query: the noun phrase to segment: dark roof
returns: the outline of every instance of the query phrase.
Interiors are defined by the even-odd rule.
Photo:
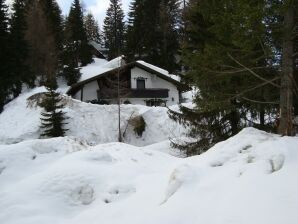
[[[138,67],[152,74],[156,75],[160,78],[172,83],[172,84],[176,85],[179,90],[183,91],[187,91],[190,89],[187,85],[180,82],[168,76],[142,64],[136,61],[137,62],[132,62],[124,65],[119,68],[116,68],[103,73],[97,75],[85,80],[79,82],[72,85],[70,88],[66,93],[70,95],[75,93],[82,86],[86,84],[96,80],[101,77],[104,77],[109,75],[116,74],[117,74],[119,70],[120,74],[124,73],[126,71],[135,67]]]

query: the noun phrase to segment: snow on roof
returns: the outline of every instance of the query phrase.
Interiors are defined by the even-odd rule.
[[[105,49],[101,46],[102,45],[94,41],[90,41],[89,44],[93,46],[97,51],[102,51],[107,50]]]
[[[83,81],[84,81],[98,75],[114,69],[118,67],[123,64],[122,59],[123,61],[123,56],[121,56],[109,61],[102,59],[94,58],[94,62],[86,66],[81,69],[82,77],[81,75],[80,82]]]
[[[141,60],[139,60],[136,62],[151,69],[162,74],[171,78],[175,80],[180,82],[180,77],[176,75],[170,74],[167,70],[163,69],[151,64]]]
[[[121,56],[109,61],[102,59],[94,58],[94,62],[93,63],[86,66],[81,69],[82,76],[81,77],[80,82],[92,78],[96,76],[112,70],[119,67],[123,66],[125,64],[124,57],[125,56]],[[177,81],[180,82],[180,77],[176,75],[170,74],[168,71],[153,65],[143,61],[138,60],[137,63],[157,72],[171,78],[172,79]]]

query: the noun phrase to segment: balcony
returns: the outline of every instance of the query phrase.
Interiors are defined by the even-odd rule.
[[[151,89],[133,89],[121,90],[120,93],[121,97],[126,98],[168,98],[169,94],[169,90],[167,89],[153,88],[149,88]],[[105,89],[107,90],[98,90],[98,98],[101,99],[110,99],[117,98],[117,90],[113,91],[112,92],[110,88],[109,90]]]
[[[150,89],[132,89],[131,88],[129,97],[132,98],[168,98],[169,94],[169,90],[167,89],[158,89],[152,88]]]

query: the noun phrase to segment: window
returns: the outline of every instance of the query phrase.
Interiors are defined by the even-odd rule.
[[[145,89],[145,79],[137,79],[137,89]]]
[[[154,107],[161,106],[165,107],[166,106],[166,102],[165,100],[157,99],[151,99],[149,100],[145,100],[146,104],[146,106]]]

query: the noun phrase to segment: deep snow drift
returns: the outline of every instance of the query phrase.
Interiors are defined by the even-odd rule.
[[[298,180],[297,176],[298,162],[298,137],[280,137],[249,128],[229,140],[218,144],[203,155],[186,158],[177,158],[161,152],[166,147],[163,143],[142,148],[118,143],[112,143],[93,146],[69,137],[46,140],[31,140],[16,144],[0,146],[0,224],[50,224],[54,223],[65,224],[99,223],[110,224],[168,224],[267,224],[296,224],[298,220]]]
[[[65,95],[66,111],[69,118],[67,127],[69,130],[66,135],[76,137],[86,141],[91,144],[95,144],[113,142],[117,141],[118,137],[118,109],[117,105],[96,105],[75,100]],[[168,109],[161,107],[149,107],[137,105],[121,105],[121,129],[123,133],[126,129],[125,142],[133,145],[140,146],[166,141],[170,138],[182,136],[185,131],[183,127],[170,119],[167,114]],[[24,140],[35,139],[39,138],[41,132],[40,127],[40,118],[41,108],[28,104],[28,98],[38,93],[46,91],[45,87],[39,87],[24,93],[4,107],[6,108],[0,115],[0,144],[8,144],[20,142]],[[132,127],[128,123],[129,117],[142,115],[146,123],[146,127],[145,131],[141,137],[137,136],[134,132]]]

